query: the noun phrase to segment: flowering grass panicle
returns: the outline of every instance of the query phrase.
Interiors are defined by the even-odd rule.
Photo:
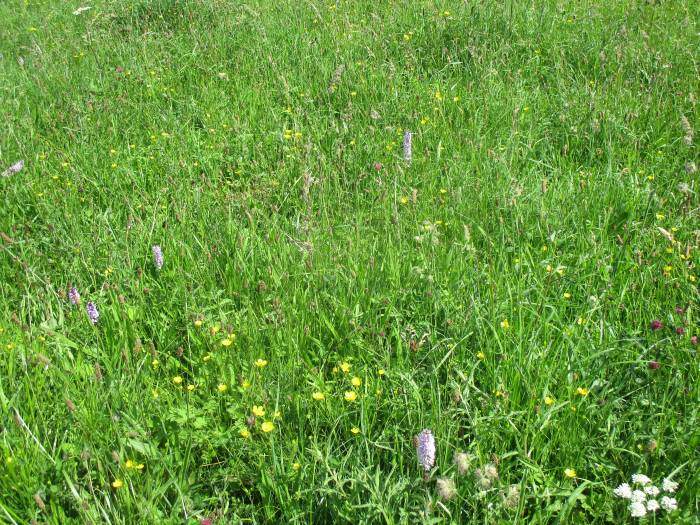
[[[152,252],[153,256],[154,264],[157,270],[161,270],[164,264],[164,259],[161,247],[158,245],[152,245]]]
[[[428,429],[423,429],[416,437],[416,447],[418,460],[425,472],[429,472],[434,467],[436,450],[435,441],[432,431]]]
[[[87,303],[86,310],[90,321],[93,325],[97,323],[99,319],[100,315],[98,310],[95,304],[91,301]]]

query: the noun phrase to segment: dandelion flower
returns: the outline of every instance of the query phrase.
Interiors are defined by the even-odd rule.
[[[357,393],[353,391],[346,391],[344,394],[344,399],[349,402],[351,402],[355,401],[357,397]]]
[[[568,478],[575,478],[577,474],[576,470],[571,468],[566,468],[564,471],[564,475]]]
[[[632,477],[632,482],[637,484],[646,485],[650,484],[651,483],[651,479],[647,476],[643,474],[634,474]]]
[[[457,492],[454,480],[451,478],[439,478],[436,483],[437,493],[441,500],[445,501],[449,501],[455,496]]]
[[[436,451],[435,440],[432,431],[428,429],[424,429],[416,436],[416,450],[419,463],[426,472],[430,471],[434,465],[435,461],[435,455]]]
[[[312,393],[312,398],[317,401],[321,401],[325,399],[325,395],[324,393],[320,391],[317,391]]]
[[[351,381],[352,386],[356,387],[360,387],[362,383],[362,379],[356,376],[352,378]]]
[[[660,506],[657,500],[651,499],[646,502],[646,506],[648,511],[653,512],[657,511],[660,507]]]
[[[266,365],[267,367],[268,362],[267,360],[260,358],[258,358],[254,363],[255,366],[259,368],[264,368]]]
[[[111,484],[114,489],[118,489],[122,487],[123,486],[123,482],[122,480],[117,478]]]
[[[668,478],[664,478],[663,482],[662,483],[662,487],[663,491],[670,493],[672,493],[676,491],[678,487],[678,483],[673,481]]]
[[[672,498],[667,496],[663,496],[660,503],[662,508],[668,512],[670,512],[677,509],[677,502],[675,498]]]
[[[96,306],[93,302],[88,302],[87,307],[86,305],[86,310],[90,321],[93,325],[98,323],[99,318],[99,314],[98,310]]]
[[[632,495],[632,491],[630,485],[626,483],[623,483],[616,488],[613,492],[616,496],[625,499],[631,499]]]
[[[630,516],[636,518],[640,518],[646,516],[647,510],[643,502],[632,502],[629,506]]]
[[[153,245],[151,249],[152,249],[153,261],[154,259],[154,265],[157,270],[161,270],[164,263],[164,259],[161,247],[158,245]]]
[[[274,430],[274,424],[270,421],[265,421],[261,426],[262,431],[266,433],[268,433]]]
[[[263,407],[261,406],[253,405],[252,410],[253,415],[257,417],[262,417],[265,415],[265,411]]]

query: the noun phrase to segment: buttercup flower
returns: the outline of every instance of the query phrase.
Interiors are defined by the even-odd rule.
[[[356,392],[352,391],[346,391],[344,394],[344,399],[349,402],[352,402],[356,400],[357,396]]]
[[[267,360],[260,358],[255,361],[254,365],[259,368],[263,368],[263,367],[267,366],[268,362]]]
[[[274,430],[274,424],[270,421],[265,421],[261,426],[262,431],[266,433],[268,433]]]
[[[312,398],[317,401],[320,401],[325,399],[325,395],[323,392],[317,391],[312,393]]]
[[[118,489],[122,487],[123,485],[123,481],[120,479],[115,479],[111,484],[114,489]]]
[[[341,363],[340,368],[344,373],[348,373],[352,365],[346,362],[342,362],[344,363]]]
[[[223,393],[227,391],[228,387],[226,384],[222,383],[220,383],[217,387],[218,392]]]
[[[265,415],[265,411],[263,407],[255,405],[253,405],[252,410],[253,415],[257,417],[262,417]]]
[[[564,471],[564,475],[568,478],[575,478],[577,474],[575,469],[570,468],[566,468]]]
[[[352,378],[351,381],[352,386],[357,387],[361,386],[362,382],[362,380],[358,377],[356,376]]]

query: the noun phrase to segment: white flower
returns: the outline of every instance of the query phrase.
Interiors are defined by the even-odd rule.
[[[648,495],[653,496],[657,496],[660,492],[659,488],[653,485],[651,485],[644,488],[644,492]]]
[[[632,477],[632,482],[637,484],[646,485],[651,483],[651,479],[647,476],[643,474],[634,474]]]
[[[672,493],[676,491],[678,487],[678,483],[673,481],[668,478],[664,478],[662,485],[662,487],[663,491],[667,492]]]
[[[671,498],[667,496],[663,496],[661,500],[661,506],[664,510],[669,511],[669,512],[677,509],[677,502],[675,498]]]
[[[651,512],[654,512],[660,508],[658,501],[652,499],[647,501],[647,510]]]
[[[632,496],[632,492],[631,488],[628,483],[623,483],[616,488],[613,492],[618,497],[626,499],[630,499]]]
[[[632,517],[640,518],[645,516],[647,512],[646,508],[642,502],[632,502],[629,506],[629,510]]]
[[[646,494],[641,490],[634,490],[631,495],[630,500],[633,502],[642,502],[646,500]]]

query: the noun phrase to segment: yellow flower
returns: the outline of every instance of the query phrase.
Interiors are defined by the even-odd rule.
[[[554,403],[554,399],[553,398],[549,396],[545,396],[544,401],[545,405],[550,406]]]
[[[247,389],[250,388],[251,384],[247,379],[244,379],[242,383],[241,382],[241,386],[243,389]]]
[[[200,328],[202,326],[203,322],[201,319],[198,319],[194,321],[194,325],[196,328]]]
[[[191,392],[195,389],[195,385],[194,384],[191,384],[187,385],[187,389],[190,393]]]
[[[570,468],[566,468],[564,471],[564,475],[568,478],[575,478],[577,474],[575,470],[575,469]]]
[[[156,388],[152,389],[152,397],[155,399],[159,397],[159,393],[158,392]]]
[[[274,430],[274,424],[270,421],[265,421],[261,426],[262,431],[266,433],[268,433]]]
[[[356,434],[360,433],[360,429],[358,427],[354,427],[351,429],[351,433],[356,435]]]
[[[301,466],[300,463],[296,462],[294,464],[293,462],[292,468],[294,471],[298,471],[299,470]]]
[[[340,368],[344,373],[348,373],[349,372],[351,368],[351,364],[347,363],[348,362],[343,362],[342,364],[341,362]]]
[[[174,378],[173,376],[172,382],[177,385],[178,385],[182,384],[183,380],[184,379],[180,376],[175,376]]]
[[[564,299],[569,299],[571,298],[571,294],[569,292],[565,292],[563,295]]]
[[[211,353],[207,353],[204,357],[203,355],[203,361],[205,362],[209,361],[212,357],[212,355]]]
[[[233,340],[230,338],[226,338],[221,341],[221,346],[228,347],[233,343]]]
[[[153,368],[157,368],[159,364],[159,361],[156,359],[155,359],[151,362]]]
[[[223,393],[227,391],[228,387],[226,384],[222,383],[219,383],[217,387],[218,392]]]
[[[356,400],[357,396],[356,392],[352,391],[346,391],[344,394],[344,399],[349,402],[352,402]]]
[[[255,405],[253,405],[252,410],[253,415],[257,417],[262,417],[265,415],[265,411],[263,407]]]
[[[384,376],[385,374],[385,370],[383,369],[379,369],[377,372],[379,376]]]
[[[263,367],[267,366],[268,362],[267,360],[260,358],[259,358],[255,361],[254,365],[259,368],[263,368]]]
[[[656,213],[656,215],[655,215],[657,220],[661,220],[665,219],[665,215],[662,213]]]
[[[352,378],[351,381],[352,386],[356,387],[360,387],[362,383],[362,379],[356,376]]]
[[[123,481],[119,479],[115,479],[111,484],[113,488],[118,489],[122,487],[123,485]]]
[[[483,351],[479,351],[476,355],[479,360],[484,360],[486,356],[484,352]]]
[[[589,394],[589,390],[586,388],[582,387],[578,387],[576,391],[578,395],[580,395],[584,397],[588,395]]]
[[[312,398],[317,401],[320,401],[325,399],[325,395],[323,392],[317,391],[312,393]]]
[[[246,439],[250,437],[250,433],[248,429],[242,429],[239,431],[239,435],[243,438]]]
[[[400,199],[401,204],[407,204],[409,201],[408,197],[404,196],[403,195]]]
[[[220,330],[221,328],[220,324],[216,324],[210,328],[210,332],[213,336],[217,334]]]
[[[503,319],[500,323],[501,328],[502,328],[505,330],[509,329],[510,325],[508,320],[507,319]]]
[[[125,467],[128,469],[134,468],[135,464],[132,459],[128,459],[125,463]]]

